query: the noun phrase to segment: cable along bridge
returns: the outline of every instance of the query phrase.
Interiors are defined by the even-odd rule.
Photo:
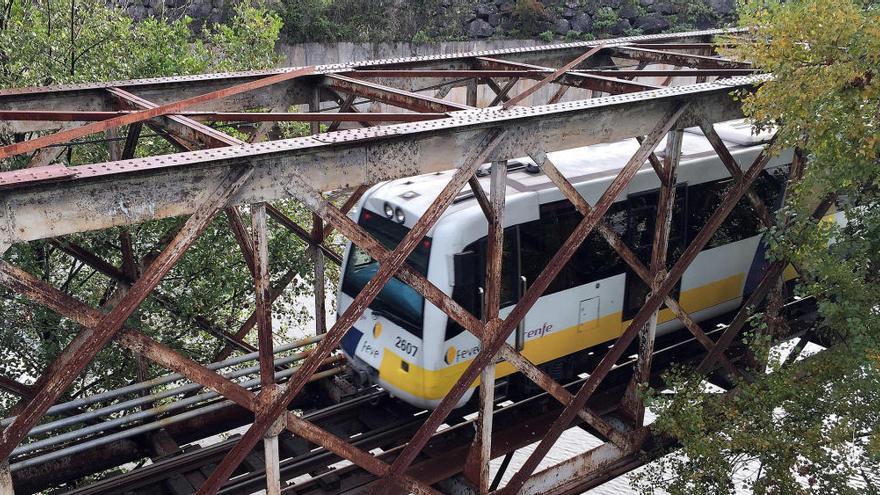
[[[81,330],[32,385],[3,377],[0,388],[21,398],[13,416],[2,420],[0,493],[254,493],[577,493],[634,469],[672,447],[673,440],[653,436],[637,391],[645,384],[661,387],[660,373],[674,363],[690,363],[723,389],[732,389],[730,377],[748,378],[753,357],[737,341],[752,309],[780,294],[788,278],[785,261],[751,263],[750,274],[726,281],[734,302],[708,313],[688,299],[687,279],[733,215],[754,226],[754,253],[760,230],[776,222],[761,182],[772,167],[781,186],[799,179],[804,161],[797,149],[772,157],[770,134],[735,143],[727,131],[743,113],[731,93],[752,90],[768,76],[716,52],[746,32],[712,30],[479,52],[259,71],[0,90],[0,124],[7,133],[49,132],[0,148],[0,159],[28,154],[28,167],[0,173],[0,247],[44,239],[126,290],[108,313],[89,306],[7,261],[0,261],[0,284],[80,325]],[[221,354],[199,362],[125,324],[148,297],[173,313],[176,304],[156,288],[216,216],[226,216],[255,282],[253,313],[239,328],[220,328],[205,315],[195,322],[226,344]],[[477,344],[426,410],[402,394],[380,372],[372,382],[353,366],[360,358],[343,340],[371,308],[389,281],[405,285]],[[586,326],[560,374],[558,359],[538,359],[528,339],[521,325],[548,296],[586,240],[613,256],[627,285],[625,318],[618,313],[613,333],[594,345]],[[540,176],[575,220],[553,232],[559,238],[510,301],[505,301],[503,268],[515,183]],[[479,301],[467,304],[438,279],[406,262],[438,224],[464,201],[479,209],[484,227]],[[271,285],[266,222],[277,222],[306,242],[315,280],[315,336],[281,345],[273,344],[272,303],[294,278],[293,271]],[[173,217],[188,218],[140,275],[116,266],[65,236]],[[441,172],[444,179],[415,216],[391,208],[387,221],[405,225],[405,232],[390,247],[362,225],[363,214],[374,184]],[[59,403],[59,399],[100,350],[112,342],[168,370],[167,375]],[[328,239],[335,231],[375,262],[375,271],[341,304],[335,322],[325,322],[325,263],[346,263]],[[589,194],[556,156],[560,151],[627,142],[627,155],[603,171],[603,187]],[[126,127],[126,138],[108,140],[112,161],[69,167],[56,162],[65,149],[92,135],[114,135]],[[810,339],[814,316],[809,300],[768,307],[788,323],[779,339]],[[597,439],[595,447],[552,466],[537,468],[562,434],[580,427]],[[170,142],[179,152],[134,159],[135,147],[146,128]],[[637,196],[644,221],[619,228],[612,217],[622,204],[631,220],[638,182],[656,181],[651,195]],[[310,122],[312,136],[267,141],[273,122]],[[313,213],[313,224],[301,226],[271,203],[294,198]],[[677,197],[697,198],[698,191],[711,200],[686,206],[687,227],[678,226]],[[710,175],[708,163],[718,163],[714,197],[698,187]],[[211,124],[233,123],[249,135],[246,142]],[[523,465],[510,466],[514,451],[534,445]],[[834,201],[818,203],[815,216],[826,217]],[[348,194],[339,207],[326,198]],[[687,150],[694,138],[703,144],[697,152]],[[497,385],[472,390],[477,380]]]

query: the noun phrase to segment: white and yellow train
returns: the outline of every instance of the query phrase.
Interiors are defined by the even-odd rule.
[[[480,350],[479,341],[405,284],[393,278],[343,339],[341,346],[350,364],[362,379],[379,385],[401,399],[419,407],[434,408]],[[567,378],[566,370],[585,350],[618,337],[644,301],[647,289],[596,231],[589,236],[509,339],[532,363],[541,364],[557,379]],[[582,217],[546,176],[528,159],[508,162],[501,317],[506,316],[525,289],[545,267]],[[699,321],[736,309],[753,286],[764,262],[760,222],[745,197],[684,274],[675,292],[682,306]],[[408,263],[479,318],[486,253],[487,222],[471,191],[466,187],[408,259]],[[670,265],[707,221],[732,179],[701,132],[690,131],[684,133],[669,251]],[[448,182],[454,170],[386,182],[371,187],[350,216],[389,249],[396,246]],[[651,166],[644,166],[613,205],[605,219],[646,265],[650,257],[659,181]],[[550,159],[590,203],[594,204],[639,145],[634,139],[548,154]],[[351,243],[346,250],[338,295],[338,312],[344,311],[378,268],[378,262]],[[758,154],[768,135],[754,135],[745,122],[728,122],[715,127],[742,168],[746,168]],[[771,211],[777,207],[792,155],[785,153],[772,159],[753,186]],[[682,327],[665,308],[659,315],[658,335]],[[498,379],[514,373],[513,366],[500,362],[496,371]],[[473,388],[461,399],[460,406],[470,398]],[[488,190],[488,179],[480,179],[484,189]]]

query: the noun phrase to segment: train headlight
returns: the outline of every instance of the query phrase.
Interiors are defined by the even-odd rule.
[[[385,216],[390,219],[394,217],[395,211],[393,207],[388,203],[386,202],[383,207]]]
[[[395,219],[398,223],[403,224],[405,221],[405,215],[402,209],[398,207],[394,211],[394,215]]]
[[[373,329],[373,334],[374,338],[379,338],[379,335],[380,337],[382,331],[382,327],[381,323],[377,322],[376,322]]]

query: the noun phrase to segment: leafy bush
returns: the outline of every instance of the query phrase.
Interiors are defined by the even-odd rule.
[[[555,35],[552,31],[548,30],[539,34],[538,37],[541,40],[547,42],[553,41],[555,37]]]
[[[598,10],[593,18],[593,29],[597,32],[607,32],[619,22],[620,18],[615,10],[610,7],[603,7]]]
[[[541,32],[546,26],[548,15],[543,4],[537,0],[517,0],[513,10],[514,29],[526,35],[533,35]]]

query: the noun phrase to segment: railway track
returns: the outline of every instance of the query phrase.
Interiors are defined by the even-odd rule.
[[[348,400],[304,414],[306,418],[364,450],[373,453],[390,462],[427,416],[427,411],[419,410],[394,399],[381,390],[367,388]],[[54,492],[70,495],[115,494],[157,494],[180,495],[191,493],[238,440],[232,437],[208,447],[192,449],[120,475],[110,477],[84,488]],[[373,476],[356,466],[341,463],[337,456],[289,434],[280,437],[281,477],[289,483],[283,492],[293,494],[358,493],[374,480]],[[496,404],[493,452],[497,458],[540,439],[540,434],[558,415],[562,406],[544,392],[513,401],[502,395]],[[447,421],[447,426],[436,434],[412,467],[410,473],[433,484],[461,473],[468,449],[474,438],[473,405],[469,404],[455,411]],[[652,382],[659,386],[661,374],[671,364],[699,359],[705,350],[685,331],[658,338],[653,360]],[[621,359],[590,402],[590,406],[614,424],[624,427],[625,421],[616,415],[615,407],[629,380],[634,362],[634,350]],[[265,487],[264,463],[258,446],[220,493],[230,495],[255,493]],[[812,327],[815,317],[808,300],[787,305],[786,312],[794,335],[802,334]],[[709,336],[723,331],[726,315],[707,323]],[[579,378],[566,386],[575,391],[585,378]],[[601,439],[601,434],[580,423],[581,427]],[[602,351],[596,350],[595,361],[602,357]]]

